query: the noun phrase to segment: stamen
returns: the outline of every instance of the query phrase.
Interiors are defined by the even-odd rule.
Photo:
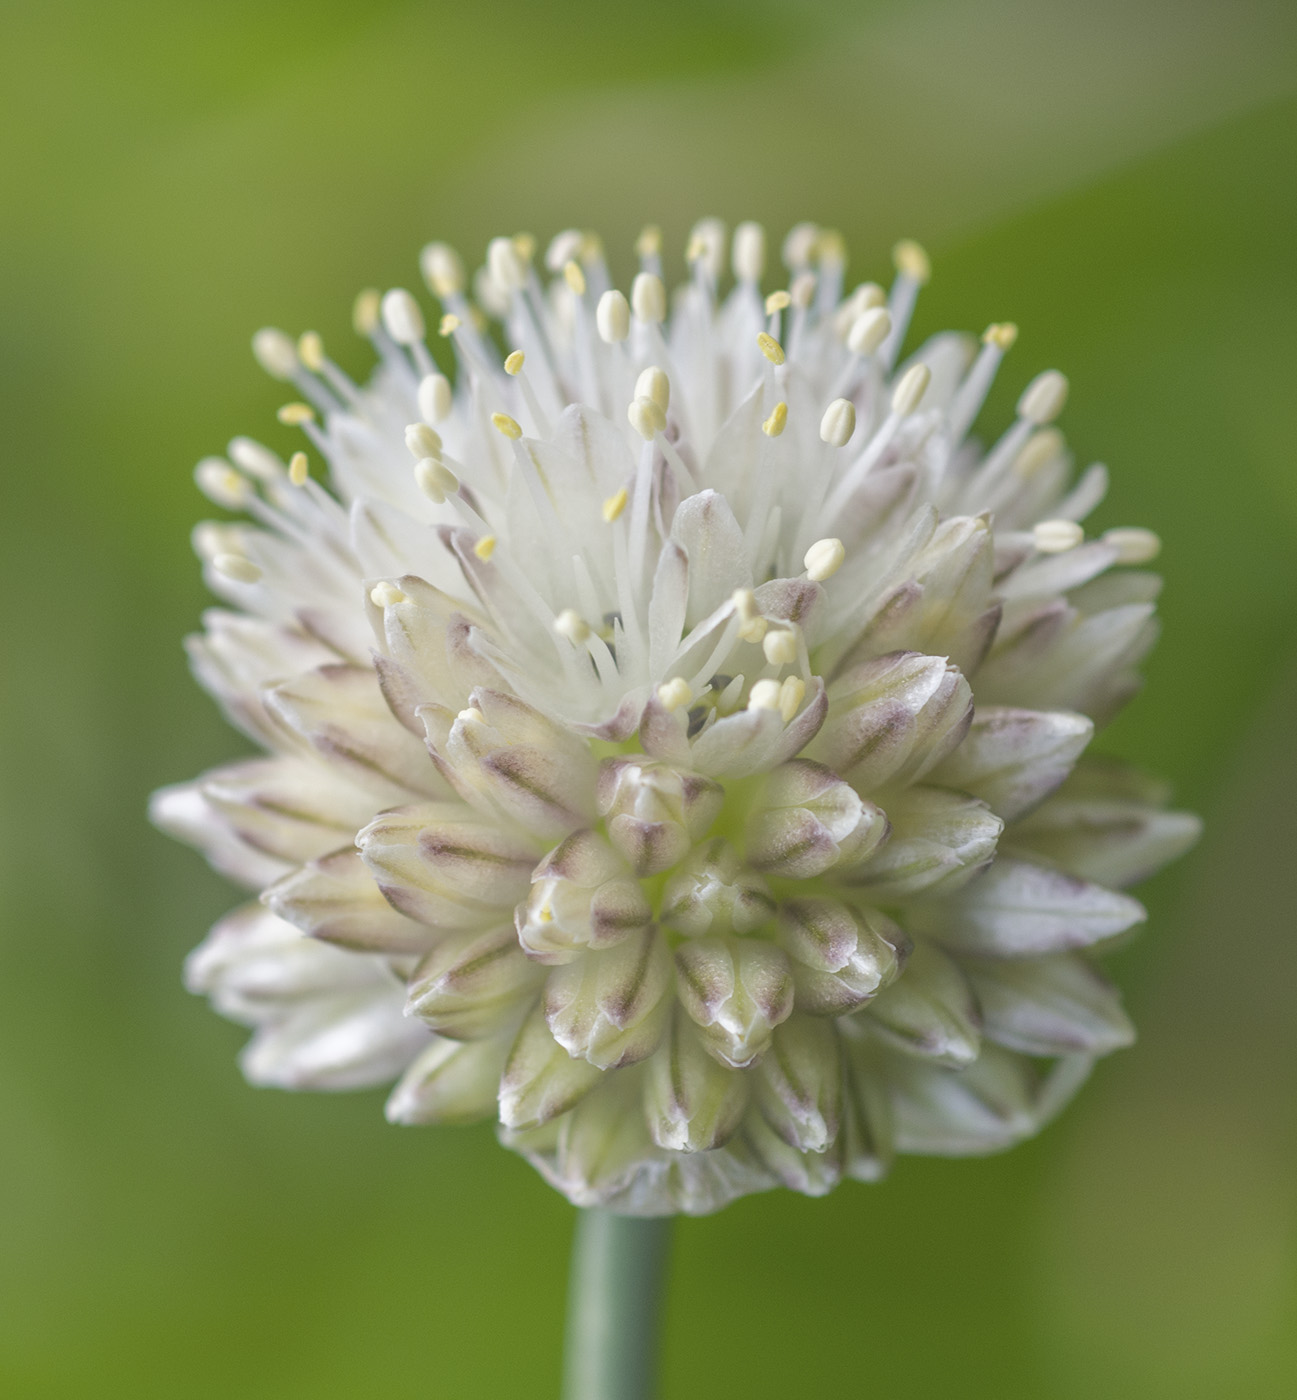
[[[805,271],[798,274],[791,282],[789,291],[793,306],[801,310],[805,310],[810,307],[814,299],[817,283],[816,275],[810,271]]]
[[[443,301],[462,293],[466,285],[465,270],[462,260],[454,248],[443,242],[431,242],[424,247],[420,256],[420,267],[426,283],[433,294]]]
[[[262,569],[243,555],[234,553],[223,553],[215,556],[211,563],[217,572],[232,580],[249,584],[258,582],[262,576]]]
[[[246,436],[240,436],[231,440],[228,446],[229,457],[241,470],[265,482],[276,482],[282,477],[282,465],[277,455],[265,446]]]
[[[1035,377],[1024,391],[1017,405],[1017,412],[1020,417],[1038,426],[1047,425],[1057,418],[1067,401],[1069,386],[1066,376],[1056,370],[1047,370]]]
[[[772,438],[780,436],[786,427],[788,412],[787,402],[779,401],[775,405],[768,417],[762,422],[762,430],[765,435]]]
[[[658,432],[664,431],[666,424],[665,415],[657,402],[648,396],[639,396],[628,406],[627,415],[632,427],[646,442],[650,442]]]
[[[846,338],[847,348],[856,356],[868,356],[878,349],[890,333],[892,324],[890,315],[886,308],[879,306],[863,311],[851,325]]]
[[[845,559],[845,548],[841,540],[834,538],[826,538],[818,541],[805,553],[804,566],[811,581],[820,582],[826,580],[839,570]]]
[[[772,316],[788,308],[792,303],[791,294],[786,290],[778,290],[769,294],[765,300],[765,310],[768,315]]]
[[[579,263],[574,260],[570,260],[563,266],[563,275],[566,284],[573,294],[578,297],[584,296],[587,288],[587,283],[585,275]]]
[[[403,289],[398,288],[387,291],[381,302],[381,316],[383,325],[389,335],[397,344],[409,346],[422,341],[425,333],[425,323],[422,311],[411,294]]]
[[[717,218],[705,218],[696,223],[690,234],[685,259],[690,265],[704,273],[714,288],[719,282],[725,271],[725,224]]]
[[[395,585],[388,581],[383,581],[374,586],[370,593],[370,598],[374,605],[380,608],[385,608],[409,601],[407,596]]]
[[[733,235],[731,256],[736,278],[742,282],[759,284],[765,268],[766,252],[766,236],[764,228],[757,222],[745,221],[737,226]]]
[[[524,352],[520,350],[514,350],[505,358],[503,366],[507,374],[511,376],[517,376],[522,370],[525,360]]]
[[[453,393],[449,380],[439,372],[425,376],[420,382],[417,393],[418,406],[423,417],[430,424],[442,423],[449,417],[453,408]]]
[[[462,323],[460,317],[452,313],[447,313],[441,317],[438,329],[439,335],[443,338],[450,338]]]
[[[291,380],[299,367],[297,351],[291,338],[284,331],[271,327],[266,327],[257,331],[252,338],[252,348],[254,356],[261,368],[274,379],[285,381]]]
[[[495,550],[497,541],[495,535],[487,535],[478,540],[473,548],[474,554],[480,559],[485,562],[490,560]]]
[[[921,286],[925,285],[930,279],[931,267],[929,256],[920,244],[910,239],[903,239],[893,247],[893,262],[898,272]]]
[[[545,265],[550,272],[556,274],[563,270],[565,264],[579,257],[583,239],[581,231],[577,229],[566,229],[555,235],[548,246],[545,256]]]
[[[1032,434],[1014,461],[1014,470],[1023,477],[1030,477],[1048,462],[1061,455],[1065,447],[1065,440],[1061,432],[1054,428],[1048,427]]]
[[[833,313],[833,329],[839,339],[845,340],[849,331],[858,319],[866,312],[886,305],[886,296],[882,288],[874,282],[860,283]]]
[[[596,325],[600,338],[607,344],[621,343],[628,338],[630,326],[630,307],[623,293],[617,290],[609,290],[602,295],[596,307]]]
[[[232,511],[241,511],[246,507],[252,495],[252,489],[246,479],[221,458],[209,457],[199,462],[195,469],[195,481],[200,491],[215,504]]]
[[[1038,523],[1033,529],[1032,535],[1035,548],[1042,554],[1060,554],[1072,549],[1082,542],[1084,535],[1082,527],[1074,521],[1066,520],[1049,520]]]
[[[786,357],[783,347],[769,334],[763,331],[757,335],[757,344],[765,358],[776,366],[784,365]]]
[[[668,377],[658,366],[650,366],[640,373],[634,390],[636,398],[646,397],[652,400],[665,414],[669,406],[670,396],[670,385]]]
[[[838,398],[829,405],[822,418],[820,428],[820,437],[825,443],[838,448],[845,447],[854,433],[856,425],[856,414],[854,406],[849,400]]]
[[[619,518],[625,509],[629,499],[629,493],[624,486],[603,502],[601,510],[602,517],[606,523],[611,524]]]
[[[460,483],[456,474],[441,461],[432,457],[426,457],[416,462],[414,470],[416,482],[423,493],[436,504],[444,504],[446,498],[458,492]]]
[[[795,632],[787,628],[777,628],[767,631],[762,641],[762,648],[767,661],[773,665],[784,665],[795,661],[798,653],[797,638]]]
[[[688,682],[680,677],[675,677],[658,686],[656,694],[660,702],[669,712],[673,712],[689,704],[693,697],[693,692]]]
[[[1018,337],[1018,327],[1013,323],[994,323],[987,327],[982,337],[983,343],[994,347],[1002,351],[1007,351],[1012,347]]]
[[[487,252],[487,267],[493,281],[505,292],[511,293],[522,289],[526,283],[526,265],[514,240],[507,237],[496,237],[489,242]]]
[[[931,380],[931,372],[926,364],[920,362],[911,366],[900,379],[893,390],[891,404],[892,412],[899,418],[909,417],[918,408]]]
[[[648,225],[642,229],[635,242],[635,251],[640,258],[651,258],[660,256],[662,245],[662,231],[658,225]]]
[[[805,696],[806,685],[800,676],[790,675],[780,684],[779,707],[781,717],[785,723],[790,723],[798,711]]]
[[[810,222],[804,222],[794,225],[787,235],[782,245],[781,256],[786,266],[795,273],[809,266],[814,256],[820,233],[818,226]]]
[[[583,645],[591,636],[591,629],[587,622],[574,610],[569,608],[560,612],[553,623],[555,631],[576,646]]]
[[[443,445],[440,435],[426,423],[418,422],[407,426],[405,430],[405,443],[412,456],[416,459],[440,457]]]
[[[293,454],[289,462],[288,475],[291,484],[296,487],[301,487],[305,485],[309,477],[309,461],[306,452],[298,451]]]
[[[315,412],[309,405],[299,402],[291,402],[280,407],[276,414],[278,421],[288,426],[300,426],[315,419]]]
[[[360,291],[353,304],[352,323],[356,333],[365,338],[370,338],[378,328],[380,321],[381,294],[377,289],[370,288]]]
[[[661,278],[653,273],[641,272],[636,276],[632,285],[631,305],[637,319],[648,324],[659,324],[665,320],[667,311],[667,302],[665,286]]]
[[[512,440],[517,440],[523,436],[523,431],[520,424],[512,417],[501,412],[496,412],[491,415],[492,425],[504,436]]]
[[[755,682],[750,689],[747,709],[780,711],[782,686],[779,681],[772,679],[763,679]]]
[[[297,354],[302,364],[313,373],[318,373],[324,368],[325,353],[322,337],[315,331],[305,331],[299,338],[297,344]]]
[[[1115,547],[1118,552],[1117,563],[1124,565],[1137,565],[1149,562],[1156,558],[1161,550],[1162,541],[1153,531],[1138,527],[1119,527],[1107,530],[1102,537],[1103,541]]]

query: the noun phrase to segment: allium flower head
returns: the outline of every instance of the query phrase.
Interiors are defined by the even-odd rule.
[[[445,244],[425,248],[421,269],[442,310],[437,368],[418,301],[406,290],[362,294],[355,319],[379,356],[371,381],[359,387],[327,356],[317,334],[258,333],[256,358],[301,396],[279,412],[310,444],[288,462],[244,437],[197,469],[200,488],[244,519],[199,525],[195,540],[210,588],[225,601],[190,645],[196,676],[264,753],[156,795],[155,819],[260,897],[221,921],[188,962],[189,985],[255,1031],[242,1063],[254,1083],[327,1090],[395,1081],[387,1116],[411,1124],[497,1118],[501,1135],[574,1202],[632,1213],[704,1212],[778,1183],[808,1194],[883,1174],[895,1151],[962,1155],[997,1150],[1035,1132],[1132,1029],[1092,956],[1145,918],[1124,888],[1186,848],[1196,821],[1162,809],[1162,790],[1123,766],[1083,756],[1093,734],[1137,688],[1136,667],[1154,638],[1155,535],[1130,528],[1086,539],[1080,523],[1105,493],[1102,465],[1075,474],[1056,420],[1068,382],[1050,369],[1026,384],[1013,424],[987,449],[969,433],[1015,328],[937,336],[904,359],[904,334],[928,261],[916,244],[900,244],[890,293],[867,281],[847,291],[841,239],[803,224],[783,244],[788,286],[763,297],[765,234],[753,223],[734,231],[729,292],[724,228],[704,220],[689,239],[687,281],[668,298],[656,232],[645,231],[629,297],[613,287],[597,238],[574,230],[555,237],[538,270],[530,237],[495,238],[468,294],[461,261]]]

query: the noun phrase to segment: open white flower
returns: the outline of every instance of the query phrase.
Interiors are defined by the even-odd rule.
[[[789,288],[762,298],[765,233],[745,223],[733,235],[734,286],[723,299],[725,230],[710,219],[689,240],[690,277],[667,303],[657,234],[646,231],[629,297],[612,287],[597,238],[569,230],[550,244],[543,283],[528,236],[493,240],[469,301],[456,254],[434,243],[421,261],[458,369],[453,387],[429,354],[420,304],[405,290],[362,295],[355,314],[380,363],[363,388],[327,358],[318,336],[259,332],[256,356],[303,399],[280,410],[327,463],[329,487],[247,438],[197,469],[205,493],[248,519],[200,525],[195,538],[211,588],[227,602],[191,644],[196,675],[265,755],[157,794],[154,818],[262,897],[221,922],[189,961],[189,985],[256,1030],[243,1063],[255,1083],[331,1090],[396,1080],[387,1115],[406,1124],[498,1117],[502,1136],[576,1203],[641,1214],[712,1211],[739,1194],[780,1184],[810,1194],[883,1173],[894,1151],[961,1154],[1000,1149],[1036,1131],[1131,1028],[1091,954],[1144,919],[1143,908],[1120,890],[1187,848],[1197,821],[1163,809],[1160,789],[1122,766],[1081,757],[1093,733],[1137,687],[1136,666],[1154,638],[1153,608],[1155,535],[1128,528],[1086,541],[1080,524],[1107,484],[1097,464],[1076,479],[1056,419],[1068,384],[1053,370],[1028,384],[1011,427],[987,450],[968,433],[1015,330],[937,336],[904,361],[900,346],[928,262],[916,244],[899,245],[894,286],[844,288],[845,252],[837,235],[799,225],[783,245]]]

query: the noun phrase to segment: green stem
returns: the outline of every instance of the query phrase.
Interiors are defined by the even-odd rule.
[[[657,1390],[657,1360],[663,1289],[670,1234],[670,1218],[638,1218],[585,1209],[578,1216],[569,1288],[563,1400],[653,1400]]]

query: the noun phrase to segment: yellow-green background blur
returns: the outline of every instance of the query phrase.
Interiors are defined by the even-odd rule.
[[[819,219],[847,236],[853,279],[887,276],[887,249],[903,234],[925,241],[936,263],[916,331],[1013,319],[1023,328],[983,422],[996,433],[1029,375],[1056,364],[1074,381],[1065,425],[1081,457],[1108,460],[1115,484],[1097,523],[1153,525],[1165,538],[1164,632],[1142,697],[1102,741],[1166,775],[1209,822],[1202,846],[1146,890],[1151,926],[1115,963],[1143,1039],[1102,1068],[1074,1108],[1039,1141],[987,1161],[902,1160],[889,1182],[813,1201],[771,1194],[678,1226],[665,1355],[666,1397],[1277,1399],[1297,1393],[1297,1017],[1297,8],[1280,0],[897,0],[893,3],[661,0],[651,4],[374,0],[6,0],[0,10],[0,560],[3,570],[3,927],[0,933],[0,1395],[47,1398],[546,1397],[556,1391],[571,1208],[482,1129],[395,1129],[381,1119],[381,1095],[293,1096],[246,1087],[234,1065],[243,1034],[180,989],[181,959],[234,896],[198,859],[144,825],[146,793],[241,751],[187,675],[179,644],[205,603],[187,532],[204,510],[189,469],[239,431],[294,445],[246,348],[257,325],[318,329],[349,369],[368,366],[348,313],[360,286],[417,285],[416,250],[436,235],[477,257],[492,233],[598,225],[624,282],[637,227],[660,221],[676,261],[693,218]]]

